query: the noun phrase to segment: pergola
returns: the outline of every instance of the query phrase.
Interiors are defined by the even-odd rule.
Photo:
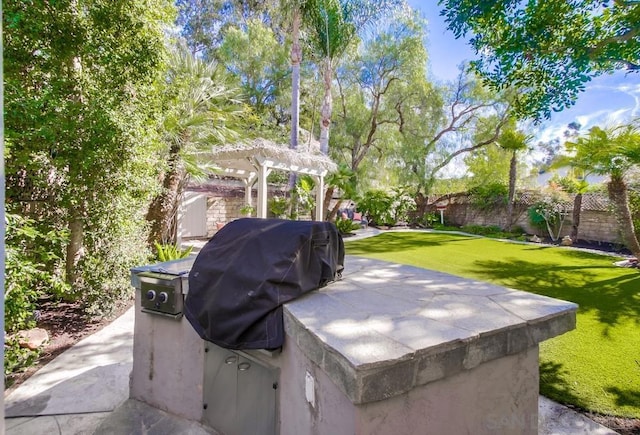
[[[257,184],[257,200],[256,215],[260,218],[267,218],[267,176],[274,170],[291,171],[297,173],[310,175],[316,182],[316,212],[315,219],[319,221],[324,220],[324,181],[327,174],[336,170],[337,165],[326,156],[319,153],[313,153],[302,147],[296,150],[291,149],[284,145],[279,145],[266,139],[259,138],[249,143],[240,143],[213,148],[207,155],[222,174],[242,179],[245,186],[245,201],[247,205],[252,205],[252,187]]]

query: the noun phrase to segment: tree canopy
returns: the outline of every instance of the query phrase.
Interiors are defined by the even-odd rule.
[[[570,0],[566,1],[510,0],[498,2],[479,2],[475,0],[440,0],[439,4],[445,9],[441,12],[456,38],[471,36],[469,42],[479,57],[470,64],[496,90],[511,87],[517,89],[519,96],[514,105],[519,118],[547,119],[553,111],[559,111],[574,104],[578,96],[592,78],[601,74],[622,69],[636,73],[640,72],[640,3],[636,1],[616,0]]]
[[[144,250],[137,245],[142,229],[140,202],[147,199],[153,177],[147,159],[156,146],[155,121],[159,109],[155,85],[164,66],[165,46],[165,30],[173,18],[173,5],[165,0],[114,1],[108,0],[68,0],[59,2],[37,1],[29,2],[11,1],[3,2],[7,211],[33,218],[41,232],[66,233],[65,241],[50,248],[51,270],[65,277],[72,289],[71,296],[105,308],[128,289],[127,269],[144,258]]]

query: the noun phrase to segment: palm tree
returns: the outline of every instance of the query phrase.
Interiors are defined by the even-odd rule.
[[[575,152],[574,163],[575,167],[591,170],[593,173],[610,176],[607,185],[608,196],[612,203],[619,223],[624,243],[634,256],[640,258],[640,245],[637,238],[629,206],[627,187],[625,180],[625,175],[630,168],[640,163],[640,118],[629,124],[607,129],[596,127],[591,128],[587,136],[580,137],[574,142],[567,143],[567,148]]]
[[[149,243],[174,243],[177,212],[183,189],[189,175],[202,175],[205,168],[194,158],[197,152],[238,136],[231,128],[240,120],[243,113],[236,97],[237,91],[226,87],[219,77],[217,62],[207,63],[193,56],[185,46],[180,45],[174,49],[169,60],[169,66],[166,77],[165,104],[166,110],[161,125],[161,136],[165,146],[166,168],[162,178],[162,189],[150,203],[146,218],[150,223]]]
[[[323,59],[321,67],[324,86],[324,96],[321,110],[320,139],[320,151],[327,156],[329,150],[328,145],[333,102],[331,94],[333,71],[338,59],[341,57],[360,31],[366,26],[371,24],[384,13],[403,4],[404,0],[380,0],[376,1],[356,0],[306,0],[302,19],[308,30],[313,49]]]
[[[509,176],[509,189],[508,193],[506,230],[510,230],[513,224],[513,211],[515,199],[515,194],[517,175],[517,155],[519,151],[527,150],[527,143],[531,137],[513,128],[508,128],[502,132],[497,142],[500,147],[507,151],[511,152]]]

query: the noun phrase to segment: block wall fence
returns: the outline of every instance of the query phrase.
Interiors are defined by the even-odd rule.
[[[245,204],[244,187],[236,182],[224,180],[220,182],[189,186],[188,191],[198,193],[206,197],[206,219],[207,237],[211,237],[218,230],[218,226],[244,216],[241,211]],[[597,194],[585,194],[583,200],[578,239],[607,243],[622,243],[617,220],[605,195]],[[495,225],[503,227],[507,219],[506,207],[497,208],[487,212],[474,207],[467,195],[450,195],[444,201],[441,197],[438,202],[448,204],[444,214],[445,223],[453,226],[478,225],[486,226]],[[532,199],[525,196],[514,206],[515,225],[520,227],[528,234],[535,234],[541,237],[547,236],[546,231],[533,227],[529,222],[527,210],[532,204]],[[564,221],[561,237],[570,234],[572,223],[571,211]],[[269,198],[278,195],[282,196],[285,192],[283,187],[269,186]],[[254,189],[252,204],[257,204],[257,193]],[[431,204],[429,211],[436,212],[435,204]],[[338,200],[333,198],[329,207],[333,207]],[[300,217],[307,220],[311,219],[311,214]],[[344,200],[344,206],[351,201]]]
[[[618,222],[605,195],[596,194],[592,195],[584,195],[579,224],[578,239],[606,243],[622,243]],[[476,225],[490,226],[489,225],[505,226],[507,219],[506,206],[487,212],[474,207],[467,197],[458,196],[450,199],[444,214],[445,223],[453,226]],[[526,200],[516,203],[514,210],[516,219],[514,225],[521,227],[528,234],[535,234],[541,237],[548,236],[546,231],[532,226],[529,221],[527,210],[532,204],[530,200]],[[570,211],[564,222],[560,237],[570,234],[572,225],[572,212]]]

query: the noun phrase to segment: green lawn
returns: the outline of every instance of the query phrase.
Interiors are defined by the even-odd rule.
[[[366,239],[346,243],[347,254],[364,256],[436,270],[460,276],[478,279],[517,289],[579,303],[576,330],[542,343],[540,359],[541,371],[541,393],[552,399],[598,413],[629,417],[640,418],[640,274],[638,270],[614,267],[612,263],[616,258],[563,248],[509,243],[496,240],[461,236],[454,234],[414,232],[393,232]]]

